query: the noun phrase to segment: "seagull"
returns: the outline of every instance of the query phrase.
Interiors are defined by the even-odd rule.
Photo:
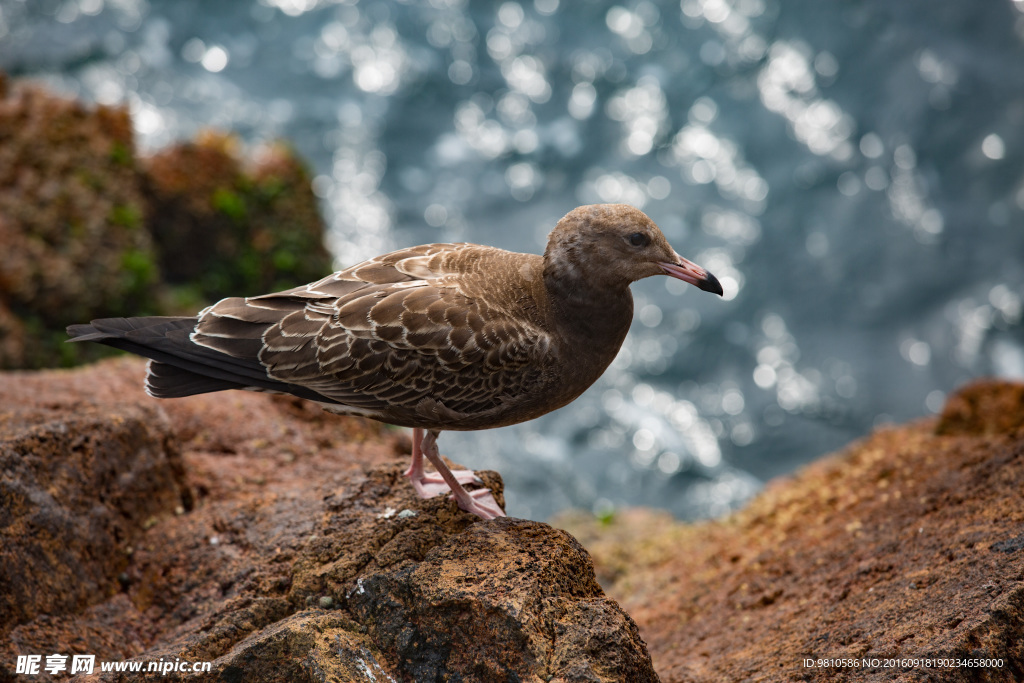
[[[167,399],[232,389],[244,389],[289,394],[315,402],[332,413],[360,416],[413,429],[411,464],[405,474],[422,499],[450,493],[461,509],[488,520],[505,514],[487,487],[467,491],[464,485],[482,483],[472,470],[451,471],[439,454],[437,440],[442,430],[481,430],[529,421],[570,403],[596,381],[615,358],[631,324],[634,309],[629,284],[661,273],[722,296],[722,286],[712,274],[676,253],[654,222],[639,209],[619,203],[578,207],[563,217],[551,231],[543,257],[468,243],[430,244],[402,249],[362,262],[311,284],[260,296],[226,298],[189,317],[106,318],[67,327],[71,342],[97,342],[149,358],[144,388],[151,397]],[[425,470],[424,457],[436,468],[436,474]]]

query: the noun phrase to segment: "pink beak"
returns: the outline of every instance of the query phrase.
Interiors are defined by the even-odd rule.
[[[660,262],[658,264],[666,274],[693,285],[702,290],[723,296],[723,289],[716,277],[703,268],[675,253],[676,263]]]

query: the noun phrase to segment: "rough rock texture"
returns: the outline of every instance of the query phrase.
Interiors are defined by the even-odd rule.
[[[25,622],[40,614],[56,614],[79,610],[120,591],[116,576],[130,564],[127,549],[141,537],[146,526],[157,523],[158,519],[191,506],[179,452],[172,441],[166,421],[153,407],[110,409],[86,405],[71,415],[60,416],[44,409],[17,409],[0,415],[0,575],[6,580],[0,596],[0,624]]]
[[[537,522],[509,519],[486,522],[462,512],[445,497],[422,502],[402,477],[409,440],[373,422],[329,416],[301,401],[250,392],[231,392],[156,403],[141,392],[142,362],[124,358],[73,371],[0,374],[0,483],[4,498],[0,513],[0,680],[39,680],[13,672],[17,654],[96,654],[98,661],[212,661],[213,679],[229,681],[369,681],[495,681],[657,681],[650,658],[631,619],[600,591],[587,552],[568,534]],[[500,478],[487,472],[481,474],[502,502]],[[196,680],[192,672],[170,672],[165,680]],[[109,680],[138,681],[139,674],[106,674]]]
[[[263,293],[271,289],[306,283],[331,272],[331,259],[322,243],[324,227],[306,170],[291,151],[282,146],[270,147],[257,161],[247,161],[229,136],[208,134],[193,143],[177,145],[148,158],[136,155],[130,114],[125,107],[89,107],[22,83],[11,87],[0,72],[0,368],[66,365],[99,356],[99,345],[64,345],[66,325],[106,316],[191,312],[225,295]]]
[[[490,681],[508,680],[512,671],[530,680],[587,681],[657,681],[634,625],[615,604],[606,600],[596,581],[588,553],[570,536],[540,523],[506,519],[471,526],[455,543],[428,553],[422,562],[375,574],[358,586],[351,598],[352,608],[388,657],[399,662],[405,675],[416,681],[443,680],[447,672],[457,671],[473,680]]]
[[[883,429],[837,455],[811,465],[793,478],[773,482],[753,503],[727,520],[694,525],[680,524],[652,511],[630,511],[604,526],[588,519],[567,517],[556,523],[574,533],[592,551],[601,583],[636,619],[663,682],[832,680],[867,681],[1024,681],[1024,385],[981,381],[950,397],[941,417],[898,428]],[[931,668],[884,664],[891,657],[1003,658],[1003,668]],[[804,658],[878,658],[880,666],[805,668]]]

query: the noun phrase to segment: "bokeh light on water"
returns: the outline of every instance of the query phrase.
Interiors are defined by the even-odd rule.
[[[505,430],[444,436],[443,449],[468,466],[498,468],[505,477],[511,514],[540,518],[569,505],[598,509],[637,503],[664,507],[683,517],[713,516],[734,507],[773,477],[884,424],[938,412],[950,390],[979,374],[1024,378],[1024,141],[1024,4],[1010,0],[823,3],[812,0],[714,0],[585,2],[235,0],[215,3],[177,0],[0,0],[0,68],[96,102],[130,104],[141,147],[151,149],[210,127],[236,130],[253,147],[282,136],[311,162],[339,264],[350,264],[387,249],[430,241],[467,240],[538,253],[548,230],[563,213],[583,202],[628,202],[649,212],[680,252],[713,271],[725,287],[724,302],[663,277],[635,285],[636,319],[625,345],[607,375],[574,405],[534,422]]]

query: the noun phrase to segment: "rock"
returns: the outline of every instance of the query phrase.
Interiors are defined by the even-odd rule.
[[[253,162],[242,158],[239,141],[230,135],[206,133],[193,142],[174,145],[142,161],[147,203],[147,221],[161,257],[161,267],[167,282],[191,287],[209,301],[240,293],[265,293],[315,281],[332,271],[332,260],[324,245],[324,227],[312,189],[310,173],[286,145],[267,146]]]
[[[131,548],[157,520],[192,506],[185,484],[182,462],[165,421],[154,406],[107,407],[84,404],[72,414],[41,408],[5,411],[0,418],[0,576],[5,589],[0,592],[0,624],[25,622],[43,613],[52,616],[75,613],[120,591],[117,577],[130,563]]]
[[[146,507],[131,508],[122,536],[92,538],[92,527],[84,528],[76,546],[98,551],[93,565],[75,570],[76,557],[57,556],[47,567],[49,602],[40,606],[29,570],[39,564],[24,562],[25,571],[4,578],[11,617],[0,622],[0,661],[6,666],[22,654],[96,654],[98,662],[124,660],[160,666],[209,661],[216,681],[426,680],[479,681],[658,681],[634,622],[600,591],[587,553],[570,535],[540,523],[506,518],[487,522],[463,512],[449,499],[419,500],[402,476],[409,442],[376,422],[327,415],[309,403],[252,392],[231,392],[156,403],[141,392],[142,362],[124,358],[72,371],[0,374],[0,410],[8,439],[25,440],[48,424],[65,424],[65,440],[40,453],[51,467],[68,457],[66,442],[104,443],[115,434],[135,435],[149,455],[137,453],[127,437],[106,446],[112,473],[148,472],[146,462],[177,458],[184,464],[170,479],[146,478],[154,490]],[[16,545],[9,555],[24,558],[46,557],[52,541],[5,523],[0,527]],[[75,480],[74,498],[100,505],[98,489]],[[499,475],[483,471],[482,477],[503,503]],[[192,671],[170,670],[162,679],[195,680]],[[133,681],[139,674],[106,673],[103,680]],[[68,417],[82,403],[93,407],[73,421]],[[12,672],[0,673],[0,680],[18,680]]]
[[[144,206],[137,178],[131,122],[126,108],[88,107],[75,101],[55,97],[36,87],[0,87],[0,254],[0,339],[0,367],[38,366],[45,363],[56,364],[76,350],[64,346],[63,326],[102,313],[120,315],[150,306],[158,273],[151,237],[142,224]]]
[[[995,384],[988,382],[980,382],[969,386],[951,396],[945,406],[935,430],[937,435],[994,436],[1002,435],[1019,436],[1024,428],[1024,384]]]
[[[88,106],[22,83],[10,87],[0,72],[0,255],[0,369],[68,365],[101,356],[98,345],[66,345],[65,326],[99,317],[191,313],[224,296],[268,291],[307,283],[331,272],[332,261],[323,243],[324,226],[308,172],[292,151],[283,145],[269,146],[258,159],[248,160],[232,137],[212,133],[141,158],[136,153],[128,107]]]
[[[374,574],[358,584],[350,599],[351,607],[389,659],[398,662],[403,676],[416,681],[442,680],[457,675],[467,680],[658,681],[634,624],[617,606],[605,599],[593,573],[589,555],[569,534],[552,530],[547,524],[505,518],[471,526],[453,543],[446,543],[429,551],[423,561],[392,571]]]
[[[215,670],[222,680],[250,681],[254,683],[285,681],[378,681],[382,683],[395,680],[381,664],[383,658],[369,637],[358,632],[358,625],[341,614],[309,610],[296,613],[244,640],[228,656],[217,661]]]
[[[609,593],[635,617],[663,682],[721,681],[863,680],[1024,681],[1024,385],[991,381],[974,384],[950,397],[941,418],[879,431],[841,453],[812,464],[792,478],[773,482],[748,507],[724,520],[688,526],[652,511],[630,510],[606,525],[576,515],[556,522],[581,539],[594,555],[598,575]],[[905,658],[1001,659],[1002,667],[927,668],[904,663]],[[805,668],[804,659],[855,659],[857,668]]]

